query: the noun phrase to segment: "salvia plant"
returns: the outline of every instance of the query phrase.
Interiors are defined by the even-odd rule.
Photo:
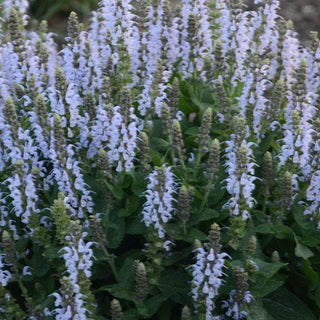
[[[1,5],[0,66],[0,318],[8,320],[160,319],[207,320],[229,319],[290,320],[316,320],[320,312],[320,49],[318,34],[313,31],[305,45],[300,43],[291,23],[279,17],[279,0],[255,0],[253,12],[235,0],[181,0],[176,6],[167,0],[154,1],[103,0],[86,24],[80,23],[75,12],[70,14],[64,43],[60,48],[42,20],[35,29],[29,27],[28,0],[3,0]]]

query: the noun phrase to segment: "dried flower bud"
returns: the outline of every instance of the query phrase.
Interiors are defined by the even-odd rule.
[[[97,242],[98,243],[103,246],[106,246],[107,244],[107,240],[102,228],[98,220],[94,215],[90,215],[89,217],[92,234],[93,241]]]
[[[219,78],[215,83],[216,94],[217,100],[218,98],[219,107],[224,118],[230,118],[231,114],[231,104],[226,92],[226,91],[222,82]]]
[[[48,31],[48,22],[46,20],[42,20],[39,26],[39,31],[42,42],[44,40],[44,36]]]
[[[143,131],[141,131],[140,134],[140,143],[139,147],[140,151],[140,159],[142,167],[145,172],[148,172],[150,169],[151,158],[150,154],[149,139],[147,133]]]
[[[306,89],[305,84],[307,73],[307,63],[306,59],[303,59],[297,71],[296,76],[297,81],[296,82],[292,90],[295,95],[300,99],[303,98],[304,94],[306,93]]]
[[[180,224],[184,226],[189,219],[192,199],[193,193],[192,189],[187,188],[185,185],[182,185],[179,191],[178,202],[178,216]]]
[[[173,144],[173,148],[176,154],[180,159],[184,159],[185,150],[184,145],[181,127],[179,121],[174,121],[173,124],[172,132]]]
[[[17,53],[22,53],[23,49],[24,38],[20,30],[20,25],[19,23],[20,19],[18,13],[18,12],[13,6],[10,10],[9,23],[9,30],[11,41]]]
[[[171,122],[172,120],[169,107],[168,106],[166,103],[164,103],[161,109],[161,124],[164,136],[165,135],[170,135],[171,131]]]
[[[263,164],[262,178],[263,192],[264,196],[269,197],[270,195],[269,187],[270,188],[272,186],[274,178],[274,172],[273,161],[272,156],[270,152],[266,152],[264,155]]]
[[[247,134],[247,128],[245,119],[240,116],[234,116],[232,122],[232,131],[234,134],[238,145],[241,145],[241,143],[245,138]]]
[[[222,70],[223,72],[225,68],[224,65],[224,55],[222,50],[222,46],[223,44],[221,40],[217,40],[215,44],[214,55],[215,59],[214,60],[214,68],[217,72],[222,73]]]
[[[15,244],[9,232],[5,230],[2,233],[2,244],[5,255],[5,258],[8,264],[12,265],[14,272],[18,271],[17,268],[17,264],[18,262],[16,254],[16,249]]]
[[[219,171],[220,163],[220,150],[221,152],[220,144],[218,139],[214,139],[211,145],[207,164],[206,176],[209,181],[212,182],[215,180],[217,172]]]
[[[58,114],[54,114],[53,120],[53,127],[55,143],[56,150],[59,152],[60,156],[60,160],[63,162],[65,162],[66,156],[66,142],[65,137],[64,130],[62,126],[62,122],[60,117]]]
[[[190,320],[192,319],[191,312],[189,307],[185,305],[182,310],[181,315],[181,320]]]
[[[191,49],[193,49],[195,44],[196,39],[195,39],[197,31],[197,20],[196,16],[193,12],[189,14],[188,21],[187,34],[188,32],[188,39],[187,37],[189,44],[190,42]]]
[[[68,36],[68,41],[73,42],[76,40],[79,35],[80,30],[79,27],[78,17],[76,13],[75,12],[71,12],[68,21],[68,26],[67,30]]]
[[[111,97],[110,80],[110,78],[106,76],[104,76],[102,85],[101,94],[103,101],[106,105],[110,103]]]
[[[208,147],[210,139],[210,133],[212,122],[212,108],[207,108],[203,115],[199,134],[196,139],[196,141],[198,144],[198,153],[202,154],[208,151]]]
[[[202,248],[202,246],[201,242],[197,239],[196,239],[193,244],[193,248],[195,249],[200,248]]]
[[[14,163],[15,173],[17,173],[19,175],[20,181],[23,181],[24,179],[24,162],[22,160],[18,160]]]
[[[54,203],[51,209],[53,213],[54,223],[56,227],[56,236],[60,243],[66,243],[65,236],[69,233],[70,229],[70,218],[67,212],[67,210],[66,206],[64,202],[65,196],[61,193],[58,194],[58,199],[54,200]]]
[[[45,101],[42,94],[40,94],[36,97],[35,104],[36,110],[38,117],[40,126],[44,129],[45,128],[48,126],[48,114]]]
[[[280,257],[279,252],[275,250],[275,251],[272,252],[271,258],[271,262],[280,262]]]
[[[15,92],[16,95],[18,99],[21,99],[25,94],[24,89],[21,85],[16,83],[14,86]]]
[[[239,293],[241,292],[245,292],[247,291],[249,287],[248,280],[248,275],[242,268],[238,267],[236,267],[234,271],[234,274],[236,278],[237,290],[238,288]]]
[[[213,223],[209,232],[208,238],[209,242],[208,245],[208,249],[211,248],[213,249],[216,254],[218,254],[220,251],[221,247],[220,242],[220,238],[221,234],[219,225],[217,223]]]
[[[111,168],[109,162],[108,156],[105,150],[103,149],[99,149],[98,154],[98,166],[103,172],[105,177],[109,179],[112,179]]]
[[[319,46],[319,35],[317,31],[310,31],[309,36],[309,42],[310,40],[309,46],[309,50],[314,54],[315,54]]]
[[[283,79],[279,79],[275,84],[273,91],[272,98],[271,96],[270,116],[270,120],[273,121],[279,121],[279,115],[283,102],[285,98],[285,94],[286,88],[285,83]]]
[[[147,275],[145,265],[142,263],[144,262],[136,261],[135,262],[135,271],[136,291],[136,297],[139,302],[143,302],[147,295],[148,285]]]
[[[248,243],[247,249],[247,253],[248,257],[252,257],[255,254],[257,245],[257,238],[255,236],[251,236]]]
[[[284,209],[288,210],[292,202],[292,190],[293,192],[292,183],[292,175],[290,172],[286,171],[284,174],[282,185],[282,194],[280,202],[280,206]]]
[[[121,89],[120,96],[120,112],[124,120],[125,124],[128,124],[130,121],[130,108],[132,108],[132,104],[131,91],[130,87],[126,86],[125,86]]]
[[[230,239],[229,245],[233,247],[233,248],[237,248],[239,244],[239,240],[243,238],[245,236],[246,230],[246,221],[240,216],[231,216],[230,219],[230,224],[229,233],[231,237],[231,241]]]
[[[172,85],[168,88],[167,100],[170,107],[171,113],[173,119],[175,117],[178,111],[179,99],[179,81],[176,77],[173,81]]]
[[[117,299],[113,299],[111,302],[111,320],[121,320],[123,319],[123,315],[122,310],[120,303]]]
[[[94,96],[92,92],[91,91],[87,91],[86,95],[85,95],[83,103],[84,105],[85,110],[87,111],[91,120],[92,121],[96,119],[96,109]]]
[[[205,71],[206,79],[210,82],[212,82],[215,78],[214,62],[212,58],[208,55],[206,55],[204,59],[204,63],[203,67],[204,73]]]
[[[14,138],[17,138],[18,131],[19,127],[16,110],[14,104],[12,97],[8,97],[5,101],[4,109],[3,111],[5,119],[10,126],[11,128],[12,134]]]
[[[59,67],[57,67],[55,76],[56,86],[57,90],[61,92],[62,96],[64,96],[67,88],[66,81],[66,79],[64,75],[63,70]]]

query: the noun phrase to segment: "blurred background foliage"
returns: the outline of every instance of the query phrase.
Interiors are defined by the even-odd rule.
[[[30,3],[32,16],[36,19],[40,20],[45,19],[50,21],[54,21],[54,19],[61,19],[61,18],[69,15],[70,11],[75,11],[80,15],[84,17],[89,17],[90,11],[96,9],[97,5],[98,5],[98,1],[92,0],[44,0],[46,1],[40,0],[31,0]]]
[[[30,0],[30,15],[31,15],[33,24],[37,25],[39,21],[44,20],[48,21],[50,31],[56,33],[56,38],[58,43],[62,43],[66,34],[67,26],[67,22],[70,12],[73,11],[77,13],[80,21],[87,21],[90,17],[90,11],[97,9],[99,1],[97,0]]]
[[[80,21],[86,21],[90,16],[90,11],[96,9],[100,0],[30,0],[31,8],[31,16],[36,20],[40,20],[44,19],[48,20],[50,29],[60,35],[58,39],[62,39],[66,29],[66,22],[70,12],[75,11],[79,15]],[[281,8],[280,13],[285,19],[293,20],[296,28],[300,35],[300,39],[304,42],[308,38],[309,30],[320,31],[320,0],[280,0],[280,4]],[[241,0],[250,7],[252,6],[253,0]],[[173,2],[176,0],[169,0]],[[155,2],[158,0],[152,0]]]

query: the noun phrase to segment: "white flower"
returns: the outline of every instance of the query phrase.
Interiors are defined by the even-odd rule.
[[[207,251],[201,247],[194,250],[196,254],[196,263],[191,266],[193,279],[191,283],[192,285],[192,289],[191,293],[194,301],[205,300],[206,302],[206,319],[212,319],[212,312],[214,309],[214,299],[219,293],[219,288],[223,282],[222,277],[224,274],[223,270],[225,258],[230,258],[229,254],[223,253],[218,253],[214,251],[214,249],[209,247]],[[208,247],[208,244],[205,245]]]
[[[164,226],[167,222],[171,220],[172,214],[174,211],[173,204],[175,201],[174,196],[176,192],[176,184],[174,180],[174,176],[171,170],[171,167],[166,167],[164,164],[162,167],[155,170],[148,176],[149,183],[145,192],[145,196],[147,200],[144,204],[142,213],[143,217],[142,221],[144,222],[147,227],[153,226],[156,230],[160,239],[165,238],[165,233]]]

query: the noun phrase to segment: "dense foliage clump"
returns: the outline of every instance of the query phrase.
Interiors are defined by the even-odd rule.
[[[28,2],[24,0],[6,0],[1,4],[0,37],[0,137],[0,319],[77,319],[200,319],[315,320],[320,311],[319,247],[320,243],[320,49],[318,35],[312,32],[308,48],[300,44],[291,24],[278,16],[279,0],[255,0],[255,11],[248,11],[234,0],[182,0],[176,8],[166,0],[157,1],[103,0],[86,25],[79,23],[77,13],[71,12],[64,44],[60,50],[43,20],[35,31],[29,27]]]

